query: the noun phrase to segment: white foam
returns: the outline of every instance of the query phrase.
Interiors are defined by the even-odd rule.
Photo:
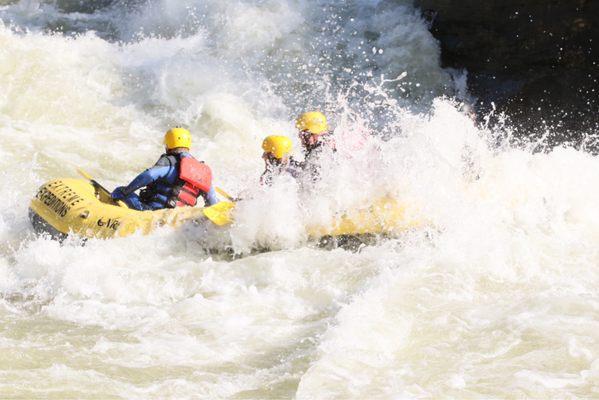
[[[478,128],[453,101],[438,97],[422,115],[414,105],[443,91],[450,79],[438,65],[438,48],[417,13],[402,2],[180,1],[160,1],[135,4],[117,2],[92,14],[64,13],[66,3],[20,2],[0,7],[0,17],[13,23],[0,26],[0,232],[1,353],[0,366],[21,366],[1,373],[0,396],[57,396],[188,397],[372,398],[409,397],[593,397],[596,393],[598,288],[598,159],[586,152],[564,147],[542,154],[501,142],[503,133]],[[75,167],[83,167],[109,188],[127,182],[159,157],[164,129],[174,124],[188,125],[194,133],[194,154],[210,163],[218,186],[246,198],[236,209],[236,226],[225,232],[193,226],[109,241],[68,242],[64,244],[30,236],[26,205],[41,183],[59,176],[75,176]],[[427,227],[356,252],[319,250],[307,241],[306,225],[328,222],[338,211],[366,205],[383,194],[393,196],[419,212]],[[290,134],[301,159],[292,119],[301,110],[324,107],[334,129],[339,151],[324,157],[321,180],[314,184],[281,179],[268,189],[257,185],[262,166],[260,142],[267,134]],[[225,243],[243,255],[260,246],[278,250],[232,261],[210,256],[203,247]],[[75,37],[43,31],[59,21],[68,21],[67,32],[97,29]],[[22,382],[44,382],[34,391]]]

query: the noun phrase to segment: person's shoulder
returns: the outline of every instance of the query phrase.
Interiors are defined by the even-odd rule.
[[[177,164],[177,160],[176,156],[169,154],[165,153],[160,156],[160,157],[156,163],[155,163],[154,167],[171,167]]]
[[[191,159],[200,163],[204,163],[204,161],[200,160],[199,160],[190,153],[188,152],[182,152],[177,155],[181,158],[187,158]]]

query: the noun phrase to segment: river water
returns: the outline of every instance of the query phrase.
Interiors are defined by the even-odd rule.
[[[508,125],[491,130],[468,119],[457,100],[468,98],[463,73],[439,68],[439,47],[410,1],[257,0],[47,1],[0,1],[0,333],[0,398],[153,398],[310,399],[381,398],[599,398],[599,160],[581,147],[561,147],[539,152],[544,143],[516,143]],[[174,123],[189,127],[194,136],[193,154],[211,164],[218,186],[250,198],[238,207],[235,226],[223,232],[192,227],[108,241],[71,239],[63,244],[34,236],[27,218],[28,202],[40,184],[55,177],[74,177],[81,166],[110,188],[125,183],[159,157],[163,132]],[[267,190],[257,184],[262,168],[260,142],[268,133],[294,135],[293,119],[299,112],[317,107],[328,112],[340,148],[335,160],[324,160],[322,181],[307,187],[282,178]],[[322,248],[307,239],[306,225],[327,219],[337,210],[361,206],[383,195],[390,195],[410,206],[424,223],[420,228],[352,250]],[[224,243],[236,253],[234,258],[206,250]]]

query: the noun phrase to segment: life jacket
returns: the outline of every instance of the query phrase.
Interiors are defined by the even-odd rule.
[[[178,156],[178,181],[173,190],[172,194],[166,205],[171,208],[186,206],[195,206],[197,203],[197,198],[203,193],[207,193],[212,186],[212,173],[210,168],[203,162],[199,161],[192,157],[184,157]]]

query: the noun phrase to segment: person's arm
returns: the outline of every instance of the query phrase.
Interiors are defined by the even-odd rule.
[[[141,188],[147,186],[152,183],[161,178],[166,177],[169,172],[170,168],[169,166],[155,166],[147,169],[136,177],[133,181],[126,186],[121,188],[121,192],[126,196],[128,196],[132,193]]]
[[[206,204],[206,206],[211,206],[220,202],[215,191],[214,186],[211,186],[208,192],[202,194],[203,197]]]

